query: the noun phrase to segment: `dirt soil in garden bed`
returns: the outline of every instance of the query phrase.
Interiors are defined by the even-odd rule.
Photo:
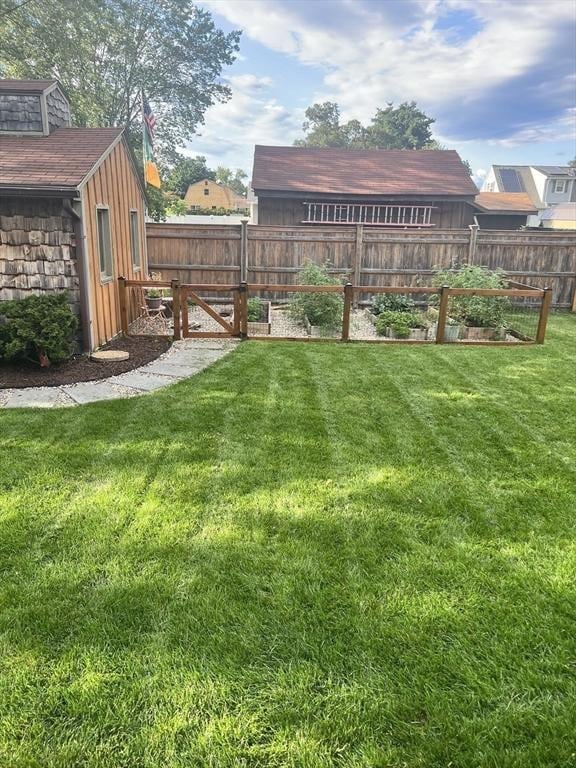
[[[94,361],[83,355],[79,355],[64,363],[53,364],[48,368],[40,368],[40,366],[25,362],[0,362],[0,388],[19,388],[39,386],[54,386],[101,379],[126,372],[152,361],[169,349],[171,340],[154,337],[139,338],[131,337],[114,339],[102,347],[103,350],[121,350],[129,352],[130,357],[127,361],[113,362]]]

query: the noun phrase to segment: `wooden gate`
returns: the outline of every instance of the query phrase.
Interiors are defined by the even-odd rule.
[[[199,285],[183,284],[179,286],[179,306],[181,317],[181,335],[185,338],[228,338],[241,335],[243,331],[242,319],[247,315],[246,298],[246,289],[244,285],[225,286],[211,284]],[[223,316],[198,294],[207,292],[211,294],[232,293],[233,310],[231,322]],[[222,330],[204,331],[198,331],[190,328],[189,303],[193,304],[214,320],[216,324],[220,326]]]

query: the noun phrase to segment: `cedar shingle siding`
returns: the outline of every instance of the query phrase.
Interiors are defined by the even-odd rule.
[[[72,307],[78,315],[80,298],[72,217],[63,210],[61,200],[12,198],[0,198],[0,284],[2,288],[2,300],[20,299],[33,294],[67,290]]]
[[[20,95],[8,93],[0,93],[0,132],[42,132],[43,128],[40,101],[40,95]]]
[[[68,104],[60,89],[58,87],[46,95],[46,99],[48,123],[48,127],[50,133],[57,128],[69,126],[71,122],[70,117],[70,113]]]

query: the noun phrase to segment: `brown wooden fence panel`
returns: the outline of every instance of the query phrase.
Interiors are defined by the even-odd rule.
[[[293,227],[248,225],[245,248],[242,244],[242,227],[234,225],[203,225],[147,224],[149,268],[168,280],[178,278],[181,283],[227,285],[239,282],[243,273],[250,283],[297,284],[299,271],[306,261],[330,264],[333,271],[359,284],[372,286],[429,284],[434,270],[469,262],[502,269],[514,280],[527,282],[537,287],[552,286],[554,306],[571,307],[576,293],[576,232],[555,232],[542,230],[510,231],[479,230],[475,238],[473,228],[457,230],[409,231],[351,226]]]

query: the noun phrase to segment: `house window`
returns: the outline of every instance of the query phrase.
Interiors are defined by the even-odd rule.
[[[141,266],[140,237],[140,232],[138,215],[138,211],[134,210],[130,210],[130,230],[131,244],[132,262],[134,271],[139,271]]]
[[[554,183],[554,187],[553,191],[554,193],[563,194],[566,192],[566,184],[567,184],[566,180],[555,180]]]
[[[209,195],[209,190],[210,189],[206,188],[204,190],[204,195],[207,196]]]
[[[113,262],[111,236],[110,226],[109,209],[105,207],[97,207],[97,231],[99,258],[100,272],[102,281],[107,281],[113,279]]]

